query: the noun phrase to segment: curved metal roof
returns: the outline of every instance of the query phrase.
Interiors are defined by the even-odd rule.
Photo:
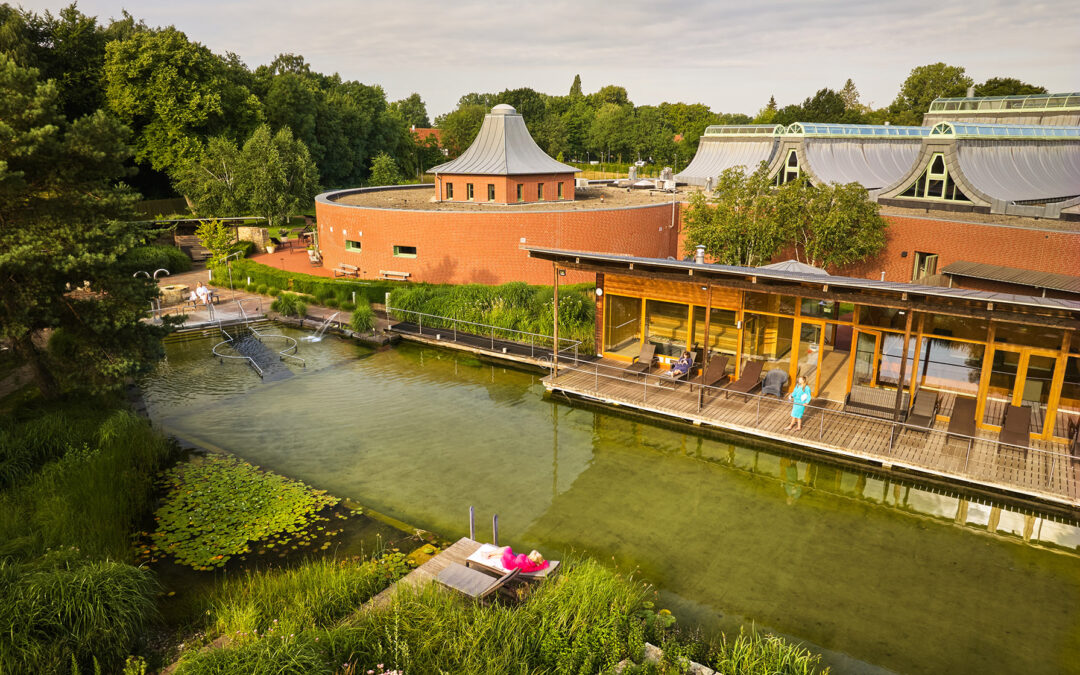
[[[930,135],[935,137],[946,136],[954,138],[1015,139],[1043,139],[1047,140],[1064,139],[1080,139],[1080,127],[1076,126],[1031,125],[1011,124],[990,124],[955,122],[941,122],[933,126]]]
[[[690,164],[673,177],[676,181],[698,186],[705,186],[707,181],[720,175],[724,170],[734,167],[741,166],[752,173],[762,161],[769,162],[776,148],[776,140],[770,136],[754,138],[749,137],[744,140],[711,140],[707,137],[702,136],[697,152]]]
[[[485,117],[482,125],[474,141],[462,155],[451,161],[428,169],[431,174],[492,175],[558,174],[575,173],[580,170],[557,161],[549,156],[535,143],[522,118],[511,105],[501,104],[496,106]]]
[[[828,183],[858,183],[868,190],[877,189],[892,185],[906,175],[920,154],[921,143],[918,138],[902,139],[898,138],[886,139],[876,142],[867,142],[858,138],[824,138],[805,143],[804,150],[809,171],[821,181]]]
[[[1046,110],[1056,110],[1080,108],[1080,92],[1063,93],[1003,96],[937,98],[930,104],[929,112],[999,113],[1003,111]]]
[[[750,124],[746,125],[711,125],[706,128],[702,136],[736,136],[740,137],[751,136],[774,136],[782,134],[785,130],[784,125],[764,124]]]
[[[1080,195],[1080,143],[999,143],[992,140],[977,140],[957,144],[957,161],[964,178],[978,191],[994,199],[1010,202],[1056,200]]]

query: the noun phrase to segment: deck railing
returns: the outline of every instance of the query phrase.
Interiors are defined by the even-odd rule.
[[[554,337],[550,336],[449,317],[392,307],[387,303],[386,308],[387,318],[393,316],[401,321],[414,321],[417,325],[419,334],[424,335],[425,327],[429,334],[437,334],[442,339],[442,333],[437,331],[451,331],[449,336],[453,342],[458,342],[459,330],[462,334],[488,341],[490,351],[497,354],[496,340],[512,342],[523,347],[528,347],[530,358],[537,358],[537,347],[541,348],[541,355],[549,354],[554,347]],[[579,360],[582,341],[563,338],[559,338],[559,354],[572,353],[574,361]]]
[[[558,374],[551,377],[552,383],[572,379],[565,389],[600,400],[635,405],[685,419],[750,430],[772,438],[804,444],[886,464],[904,466],[978,483],[1066,497],[1074,504],[1080,496],[1072,467],[1080,458],[1071,457],[1066,450],[1036,446],[1053,444],[1037,440],[1027,447],[997,441],[995,437],[970,436],[941,429],[923,427],[832,408],[817,399],[806,405],[801,432],[777,429],[776,411],[790,410],[791,402],[759,393],[742,394],[717,386],[705,386],[685,381],[677,381],[664,374],[648,373],[639,375],[625,372],[623,366],[560,357]],[[836,445],[836,429],[851,429],[850,435],[838,442],[855,441],[850,445]],[[762,429],[762,422],[772,422],[772,428]]]

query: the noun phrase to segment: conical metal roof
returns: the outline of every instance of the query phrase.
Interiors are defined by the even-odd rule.
[[[830,276],[825,270],[794,260],[789,260],[760,266],[761,269],[766,269],[804,274]]]
[[[510,105],[501,104],[495,106],[485,119],[474,141],[460,157],[432,168],[428,171],[433,174],[492,175],[512,175],[574,173],[580,170],[555,160],[549,156],[536,144],[528,130],[521,115]]]

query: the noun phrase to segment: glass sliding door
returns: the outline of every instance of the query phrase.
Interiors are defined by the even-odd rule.
[[[1031,407],[1030,434],[1042,434],[1047,419],[1048,411],[1047,407],[1057,358],[1046,355],[1036,354],[1030,354],[1027,359],[1021,394],[1021,405]]]
[[[1018,379],[1022,352],[1009,350],[997,347],[993,352],[990,377],[984,401],[983,423],[988,425],[1001,426],[1005,412],[1011,403]]]
[[[823,326],[819,323],[801,322],[799,337],[797,377],[806,377],[809,385],[815,393],[819,391],[818,377],[821,369]]]
[[[607,295],[605,299],[605,340],[604,349],[605,353],[631,358],[636,356],[640,353],[641,321],[641,312],[642,300],[638,298],[611,295]]]
[[[646,340],[656,346],[656,355],[661,356],[678,358],[683,350],[687,349],[688,345],[690,311],[688,305],[654,300],[646,300],[645,313],[645,324]]]

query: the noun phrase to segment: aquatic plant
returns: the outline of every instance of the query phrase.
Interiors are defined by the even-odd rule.
[[[338,499],[304,484],[255,467],[232,457],[211,455],[177,465],[164,474],[162,485],[168,492],[161,507],[155,512],[157,528],[142,552],[149,557],[171,556],[179,563],[203,570],[223,565],[234,556],[250,552],[252,542],[264,541],[267,548],[289,545],[292,540],[309,540],[308,530],[322,527],[327,518],[318,514],[321,510],[338,504]]]

